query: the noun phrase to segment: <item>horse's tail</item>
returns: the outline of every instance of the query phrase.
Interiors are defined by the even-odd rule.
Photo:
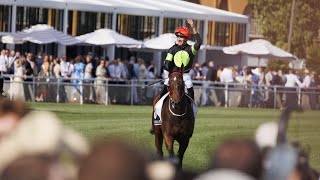
[[[149,130],[149,133],[152,135],[154,135],[154,129],[153,128]]]

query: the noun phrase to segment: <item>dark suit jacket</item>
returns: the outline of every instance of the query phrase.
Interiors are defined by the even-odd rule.
[[[25,62],[26,74],[28,76],[32,76],[33,74],[33,70],[30,63],[27,61]],[[28,78],[24,81],[32,81],[32,78]]]

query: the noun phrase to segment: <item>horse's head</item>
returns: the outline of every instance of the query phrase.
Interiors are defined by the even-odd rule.
[[[183,76],[184,67],[182,65],[182,68],[179,68],[179,69],[172,72],[170,72],[169,77],[169,86],[168,88],[170,100],[175,104],[178,104],[181,100],[185,94]]]

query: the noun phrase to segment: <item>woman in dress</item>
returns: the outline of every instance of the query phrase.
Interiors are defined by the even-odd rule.
[[[106,89],[105,91],[106,86],[102,86],[105,84],[106,76],[105,60],[101,59],[100,62],[99,66],[97,67],[96,74],[96,79],[95,83],[96,87],[96,103],[105,103],[105,99],[106,99],[105,95]]]
[[[81,96],[82,94],[82,80],[84,76],[85,65],[82,61],[82,56],[77,56],[75,59],[75,63],[73,67],[73,77],[71,78],[75,78],[73,80],[73,84],[74,88],[71,92],[71,97],[74,99],[72,100],[76,100],[76,97],[74,97],[74,94],[76,90]]]
[[[23,60],[21,59],[25,59],[25,57],[21,57],[21,58],[15,61],[14,63],[15,69],[15,74],[12,86],[12,96],[14,100],[18,100],[25,101],[25,97],[23,84],[25,73],[24,75],[24,71],[22,65]]]
[[[87,55],[85,59],[86,67],[85,65],[84,82],[85,85],[83,91],[84,102],[87,103],[92,103],[94,98],[94,91],[91,79],[93,76],[93,64],[91,62],[91,56]]]
[[[37,101],[43,101],[45,97],[46,99],[48,86],[47,84],[44,84],[49,81],[49,70],[50,66],[49,61],[49,56],[47,55],[44,56],[43,65],[42,63],[41,68],[38,77],[39,77],[39,81],[40,83],[38,88],[37,97],[34,99]]]

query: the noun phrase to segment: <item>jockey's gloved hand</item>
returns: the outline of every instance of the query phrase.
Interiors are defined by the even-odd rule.
[[[171,61],[166,60],[164,64],[164,69],[170,72],[171,72],[174,66],[173,62]]]

